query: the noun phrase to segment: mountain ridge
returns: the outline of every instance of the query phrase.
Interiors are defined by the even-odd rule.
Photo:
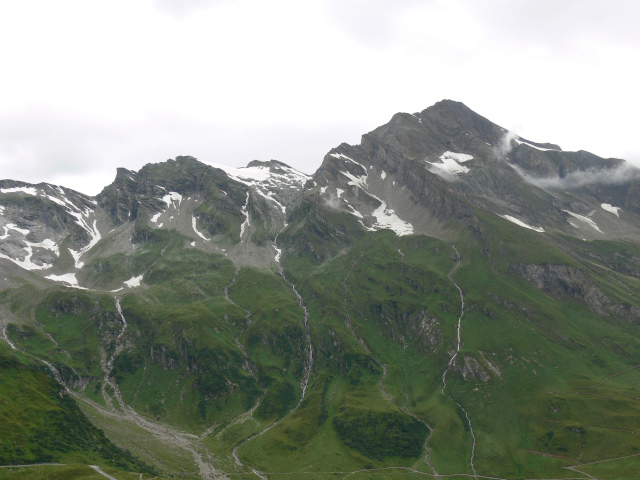
[[[614,461],[614,476],[633,468],[640,420],[634,405],[640,360],[640,300],[640,178],[637,169],[620,160],[561,150],[557,145],[526,140],[489,121],[458,102],[444,101],[414,114],[398,113],[388,123],[362,136],[360,145],[341,144],[328,152],[314,175],[306,175],[278,161],[253,161],[241,169],[207,164],[185,155],[135,171],[119,168],[115,180],[94,198],[46,184],[0,181],[0,317],[3,339],[0,349],[26,366],[48,371],[115,444],[165,474],[209,478],[232,476],[323,475],[406,478],[414,474],[480,476],[509,479],[562,477],[568,469],[600,475],[591,462]]]

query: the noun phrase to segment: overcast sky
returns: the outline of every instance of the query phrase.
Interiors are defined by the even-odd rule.
[[[0,0],[0,178],[60,184],[94,195],[114,179],[116,166],[137,170],[147,163],[163,161],[178,155],[192,155],[206,162],[242,166],[254,159],[278,159],[309,174],[316,170],[327,151],[343,142],[358,144],[361,135],[387,122],[396,111],[417,112],[444,98],[460,101],[482,115],[532,141],[557,143],[565,150],[585,149],[604,157],[619,157],[640,163],[639,123],[640,2],[633,0],[147,0]]]

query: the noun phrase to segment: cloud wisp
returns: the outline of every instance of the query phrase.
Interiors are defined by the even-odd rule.
[[[330,209],[335,210],[340,210],[341,208],[341,204],[340,199],[333,195],[329,195],[323,198],[323,206]]]
[[[623,184],[631,181],[640,179],[640,169],[626,162],[617,167],[609,169],[599,169],[593,168],[581,171],[575,171],[570,173],[563,177],[558,176],[546,177],[537,177],[529,174],[517,165],[509,164],[525,181],[537,187],[544,189],[566,189],[577,188],[588,185],[599,184],[605,185],[618,184]]]
[[[511,131],[506,130],[504,135],[500,141],[497,145],[493,147],[493,152],[495,156],[498,160],[504,160],[508,154],[513,150],[512,142],[519,136]]]

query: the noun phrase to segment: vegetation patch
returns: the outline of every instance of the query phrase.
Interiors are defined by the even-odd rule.
[[[426,426],[409,416],[394,412],[354,411],[348,411],[333,417],[333,426],[341,441],[349,447],[372,459],[381,461],[388,457],[396,457],[411,458],[421,456],[422,448],[429,432]]]

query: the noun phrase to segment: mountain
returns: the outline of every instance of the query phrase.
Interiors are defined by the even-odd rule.
[[[522,139],[457,102],[446,100],[414,114],[398,113],[388,123],[363,136],[359,145],[342,144],[330,151],[311,177],[273,159],[235,169],[183,156],[134,171],[119,168],[115,180],[94,198],[56,185],[0,180],[0,321],[5,342],[0,342],[2,376],[21,369],[38,379],[27,384],[39,399],[58,388],[68,405],[61,429],[75,416],[82,425],[90,421],[101,443],[125,453],[114,472],[137,471],[200,478],[304,476],[310,478],[411,478],[418,475],[507,478],[632,478],[639,465],[640,414],[637,409],[640,356],[640,170],[619,159],[604,159],[583,151],[566,153],[558,145]],[[30,449],[8,449],[13,437],[0,435],[0,450],[12,452],[6,463],[34,462],[38,458],[84,465],[82,441],[58,451],[49,446],[59,434],[34,412],[35,422],[13,422]],[[10,411],[40,412],[36,399],[27,396]],[[107,468],[111,459],[96,446],[91,460]],[[20,380],[0,385],[0,396],[10,399]],[[48,438],[43,456],[31,455],[37,438]]]

